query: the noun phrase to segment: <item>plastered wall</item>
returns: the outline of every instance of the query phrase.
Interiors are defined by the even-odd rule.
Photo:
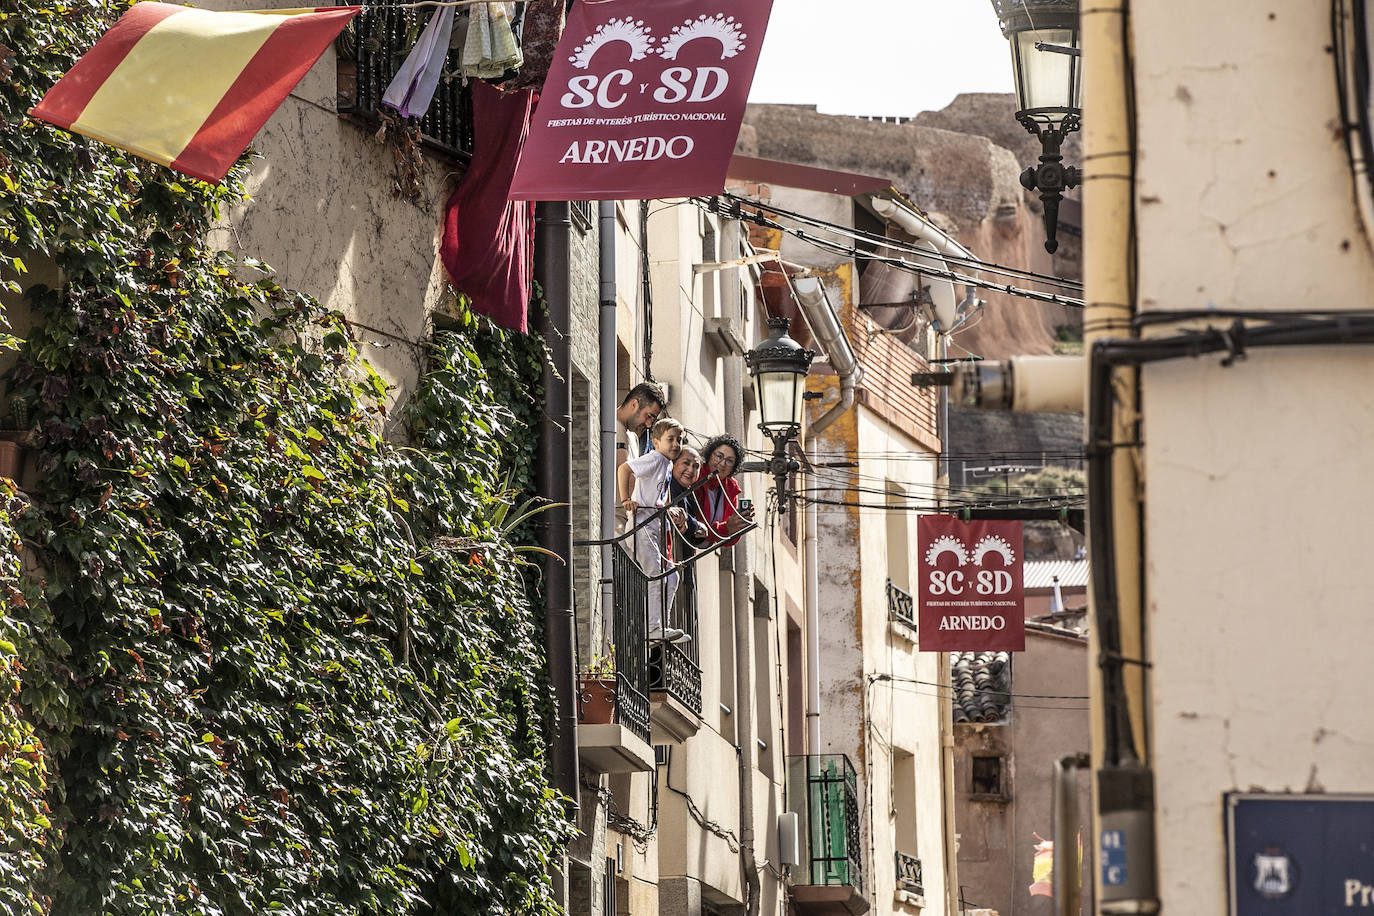
[[[1374,637],[1364,524],[1374,506],[1367,461],[1374,428],[1374,355],[1365,347],[1254,352],[1228,369],[1215,358],[1166,362],[1146,368],[1142,382],[1147,634],[1152,667],[1151,728],[1157,784],[1161,895],[1166,913],[1226,912],[1222,794],[1229,790],[1374,792],[1374,686],[1363,651]],[[1354,207],[1352,179],[1341,137],[1327,3],[1306,0],[1194,3],[1166,0],[1132,6],[1138,127],[1139,305],[1143,309],[1321,310],[1367,308],[1374,299],[1374,264]],[[1092,225],[1084,237],[1091,257]]]

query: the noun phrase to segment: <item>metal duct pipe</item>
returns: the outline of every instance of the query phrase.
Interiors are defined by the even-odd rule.
[[[940,256],[941,253],[960,259],[977,260],[975,256],[950,236],[917,214],[888,198],[873,196],[870,200],[875,211],[882,217],[892,222],[930,249],[932,253],[929,258],[916,257],[917,264],[925,260],[931,269],[947,272],[951,269]],[[959,318],[961,303],[957,301],[952,281],[931,278],[930,295],[940,331],[947,332],[953,329]],[[963,303],[976,302],[974,287],[966,286]]]
[[[954,397],[960,404],[986,409],[1001,409],[1019,411],[1084,412],[1084,377],[1086,372],[1083,356],[1014,356],[1007,360],[957,364],[954,368]]]

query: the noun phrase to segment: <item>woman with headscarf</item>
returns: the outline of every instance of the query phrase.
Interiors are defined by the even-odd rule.
[[[697,504],[698,516],[714,535],[713,540],[727,540],[726,546],[732,546],[734,536],[742,529],[753,523],[753,506],[742,509],[739,504],[741,487],[735,476],[744,454],[742,445],[730,435],[724,434],[710,439],[702,450],[703,466],[699,478],[709,478],[705,484],[693,494]]]

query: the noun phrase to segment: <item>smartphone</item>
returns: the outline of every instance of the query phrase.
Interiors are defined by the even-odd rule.
[[[752,499],[743,496],[738,502],[738,508],[741,513],[749,513],[752,509]]]

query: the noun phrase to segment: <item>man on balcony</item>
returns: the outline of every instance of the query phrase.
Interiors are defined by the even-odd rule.
[[[646,434],[653,426],[667,405],[666,395],[661,386],[652,382],[644,382],[635,386],[628,392],[616,413],[618,437],[617,444],[617,466],[627,460],[639,457],[652,449],[652,444],[646,441]]]

